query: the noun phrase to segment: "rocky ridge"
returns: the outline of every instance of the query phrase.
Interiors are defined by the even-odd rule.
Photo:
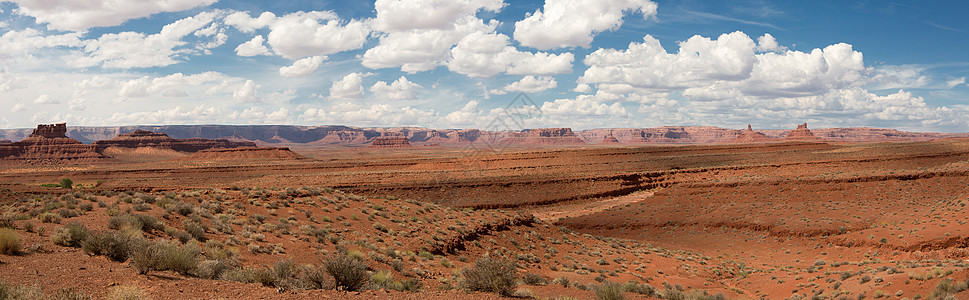
[[[175,139],[170,137],[164,133],[158,133],[142,130],[136,130],[129,133],[121,134],[116,137],[109,140],[103,140],[94,142],[95,149],[100,152],[109,147],[137,148],[144,147],[167,149],[184,152],[196,152],[208,149],[221,148],[256,147],[256,143],[252,142],[247,142],[231,141],[227,139],[205,139],[201,138]]]
[[[487,131],[476,129],[433,129],[414,127],[370,128],[330,125],[324,126],[250,125],[171,125],[164,126],[78,127],[69,127],[66,135],[83,143],[113,139],[118,135],[139,130],[162,132],[175,139],[201,138],[206,139],[226,139],[230,141],[255,142],[260,145],[311,145],[343,147],[364,147],[369,145],[377,138],[386,134],[398,134],[404,136],[411,145],[431,145],[435,144],[448,146],[476,144],[537,145],[598,144],[610,133],[622,144],[688,144],[731,143],[745,133],[741,130],[706,126],[668,126],[649,128],[616,128],[573,131],[569,128],[549,129],[534,129],[518,131]],[[921,141],[952,137],[967,137],[969,134],[906,132],[893,129],[871,128],[824,128],[810,130],[814,136],[826,141]],[[31,129],[0,129],[0,140],[23,140],[31,133]],[[755,130],[771,139],[784,139],[793,130]]]

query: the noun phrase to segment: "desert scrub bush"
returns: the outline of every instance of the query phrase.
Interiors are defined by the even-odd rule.
[[[126,261],[134,250],[143,246],[142,243],[147,242],[135,237],[130,237],[120,233],[104,231],[98,231],[90,234],[81,244],[82,249],[87,253],[93,255],[102,255],[114,261],[121,262]]]
[[[473,266],[463,269],[461,273],[464,278],[462,282],[462,286],[465,290],[497,293],[504,296],[511,296],[517,280],[517,268],[514,262],[508,260],[486,257],[476,260]]]
[[[44,296],[39,286],[13,285],[0,281],[0,299],[9,299],[13,300],[26,299],[44,299]]]
[[[548,281],[547,279],[537,274],[532,273],[528,273],[522,276],[522,282],[527,285],[545,285],[549,282]]]
[[[61,215],[49,212],[44,212],[37,216],[37,217],[41,222],[46,223],[53,223],[58,224],[62,221],[62,217]]]
[[[120,229],[126,226],[138,229],[144,232],[149,232],[153,230],[164,230],[164,225],[156,217],[145,214],[120,214],[115,216],[110,217],[108,221],[108,228],[113,229]]]
[[[135,250],[132,254],[132,263],[140,274],[146,274],[151,271],[158,271],[171,270],[183,275],[190,275],[197,267],[199,263],[199,256],[201,249],[196,243],[189,243],[179,247],[176,243],[169,241],[151,241],[146,245]]]
[[[341,288],[347,291],[358,291],[368,283],[369,279],[367,272],[367,265],[360,260],[351,257],[347,255],[337,255],[324,261],[323,266],[328,274],[333,277],[336,288]]]
[[[955,299],[951,297],[955,294],[969,289],[969,285],[967,285],[967,282],[955,282],[949,278],[944,278],[936,285],[929,295],[928,299]]]
[[[620,300],[625,299],[626,286],[625,285],[609,281],[605,281],[593,289],[597,299],[604,300]]]
[[[77,211],[73,209],[64,208],[57,211],[57,212],[61,217],[66,218],[71,218],[76,217],[80,215]]]
[[[325,268],[312,265],[305,265],[301,267],[300,280],[306,289],[326,289],[332,286],[332,281]]]
[[[20,253],[22,245],[21,239],[19,235],[15,230],[8,228],[0,228],[0,254],[9,255],[15,255]]]
[[[128,285],[120,285],[112,288],[108,291],[107,300],[150,300],[151,296],[139,287]]]
[[[192,237],[198,241],[202,242],[206,241],[205,229],[202,224],[189,220],[185,220],[184,227],[185,231],[189,233]]]
[[[76,222],[72,222],[55,230],[51,237],[52,242],[57,245],[76,248],[81,247],[84,240],[88,238],[89,233],[84,225]]]

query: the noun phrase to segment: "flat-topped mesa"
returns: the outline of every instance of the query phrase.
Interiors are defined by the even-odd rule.
[[[606,135],[600,143],[601,144],[620,144],[619,140],[614,136],[612,132],[611,132],[607,135]]]
[[[788,133],[785,139],[787,140],[810,141],[820,141],[821,139],[814,135],[807,127],[807,122],[802,124],[798,125],[796,129]]]
[[[372,148],[408,148],[412,146],[407,139],[404,133],[396,132],[384,132],[381,136],[374,139],[371,143],[369,147]]]
[[[749,123],[746,130],[741,130],[740,135],[731,142],[736,143],[750,143],[767,142],[771,140],[770,138],[765,135],[765,134],[753,131],[751,126]]]
[[[17,160],[40,161],[87,160],[105,158],[102,154],[96,152],[94,145],[86,145],[66,135],[67,127],[65,123],[57,124],[41,124],[25,139],[21,141],[10,143],[0,144],[0,158]]]
[[[527,129],[515,134],[506,142],[510,144],[531,145],[581,145],[586,143],[581,139],[569,128],[540,128],[538,129]]]
[[[118,136],[109,140],[94,141],[94,145],[99,152],[110,147],[135,148],[147,147],[165,149],[169,149],[184,152],[196,152],[209,149],[249,147],[254,147],[258,146],[254,142],[242,141],[230,141],[226,139],[205,139],[201,138],[175,139],[170,137],[164,133],[158,133],[142,130],[137,130],[132,132],[118,135]]]
[[[9,140],[0,140],[0,145],[12,144],[11,143],[13,142]]]

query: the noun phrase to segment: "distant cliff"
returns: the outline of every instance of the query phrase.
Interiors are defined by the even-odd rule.
[[[261,145],[274,144],[340,145],[364,147],[370,145],[376,138],[390,134],[404,137],[413,145],[462,145],[500,141],[504,144],[541,145],[599,144],[610,135],[622,144],[687,144],[730,143],[743,140],[744,130],[705,126],[667,126],[651,128],[618,128],[575,131],[568,128],[543,128],[518,131],[500,131],[494,132],[475,129],[432,129],[416,127],[365,128],[337,125],[323,126],[259,125],[168,125],[162,126],[70,127],[65,135],[87,145],[100,140],[109,140],[121,135],[141,130],[167,134],[170,138],[179,139],[203,138],[208,139],[223,139],[239,142],[254,142]],[[809,130],[820,141],[904,141],[927,140],[950,137],[965,137],[969,134],[956,134],[909,132],[892,129],[870,128],[821,128]],[[23,141],[33,129],[1,129],[0,140]],[[794,130],[752,130],[771,139],[782,141]]]

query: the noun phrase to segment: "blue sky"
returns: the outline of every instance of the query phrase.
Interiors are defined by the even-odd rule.
[[[15,128],[66,121],[71,125],[197,124],[284,124],[509,129],[488,127],[511,112],[529,112],[519,127],[615,128],[690,125],[784,129],[807,121],[811,127],[886,127],[917,131],[969,132],[969,22],[962,16],[969,8],[963,1],[896,2],[882,1],[697,1],[585,0],[506,1],[496,0],[262,1],[177,0],[158,3],[129,0],[17,0],[0,4],[0,128]],[[534,102],[509,104],[523,92]]]

